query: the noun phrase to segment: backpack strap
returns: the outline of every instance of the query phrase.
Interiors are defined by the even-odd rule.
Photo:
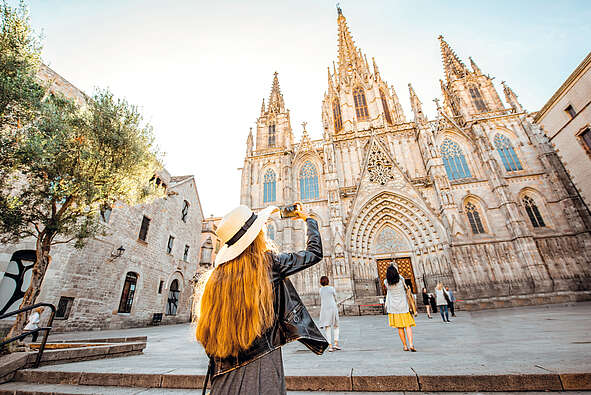
[[[202,395],[206,395],[206,390],[209,380],[209,379],[213,372],[213,358],[210,358],[208,366],[208,369],[205,377],[202,391]]]

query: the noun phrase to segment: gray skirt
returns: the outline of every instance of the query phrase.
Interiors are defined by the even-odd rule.
[[[272,395],[279,394],[283,395],[286,394],[286,386],[282,360],[281,347],[270,353],[243,366],[222,375],[218,376],[212,380],[212,386],[211,395],[255,394],[267,394]]]

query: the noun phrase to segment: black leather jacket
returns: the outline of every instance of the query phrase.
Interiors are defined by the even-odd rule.
[[[241,352],[237,357],[217,358],[212,358],[212,378],[245,365],[269,353],[291,341],[298,340],[315,353],[321,355],[328,346],[328,343],[318,329],[298,295],[293,285],[287,277],[309,267],[319,262],[323,257],[321,240],[316,219],[307,218],[307,245],[306,250],[293,253],[272,254],[273,263],[271,275],[273,284],[274,296],[275,322],[266,332],[256,339],[248,349]]]

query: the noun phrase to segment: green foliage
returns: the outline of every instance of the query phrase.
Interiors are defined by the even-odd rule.
[[[97,212],[102,205],[111,205],[116,201],[134,204],[162,194],[161,189],[149,185],[149,181],[160,166],[151,126],[145,124],[137,108],[114,96],[108,90],[99,90],[81,107],[74,102],[44,86],[37,76],[40,64],[40,49],[39,40],[30,28],[27,10],[22,3],[15,9],[2,2],[0,6],[0,242],[16,242],[27,236],[37,237],[46,245],[75,240],[78,247],[83,246],[84,240],[100,231]]]

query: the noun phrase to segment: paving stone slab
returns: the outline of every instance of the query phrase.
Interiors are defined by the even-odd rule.
[[[418,375],[419,386],[419,390],[424,391],[495,391],[560,391],[563,389],[558,375],[554,374],[520,374],[516,375],[478,375],[422,376]]]
[[[591,373],[567,373],[563,374],[560,374],[560,377],[564,390],[591,390]]]

